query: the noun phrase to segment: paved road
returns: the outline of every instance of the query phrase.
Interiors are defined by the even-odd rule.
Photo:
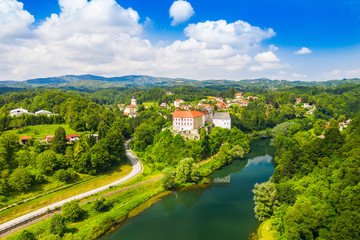
[[[141,163],[132,153],[129,149],[129,144],[130,140],[126,141],[125,146],[126,150],[126,154],[131,163],[133,167],[132,171],[126,176],[114,182],[109,184],[78,195],[72,197],[58,202],[47,206],[27,214],[12,220],[0,225],[0,234],[6,232],[6,231],[18,226],[25,222],[28,222],[45,214],[50,210],[53,210],[59,208],[64,205],[64,204],[73,200],[79,200],[92,195],[103,191],[108,189],[109,187],[118,185],[138,175],[143,171],[143,167]]]

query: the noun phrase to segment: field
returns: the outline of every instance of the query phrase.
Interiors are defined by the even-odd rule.
[[[148,108],[152,106],[155,107],[159,105],[155,102],[145,102],[141,104],[146,108]]]
[[[11,130],[6,132],[9,133],[13,133],[18,134],[21,136],[31,136],[36,139],[43,139],[48,135],[53,135],[55,134],[55,130],[59,127],[63,127],[65,130],[67,135],[72,134],[77,134],[79,133],[72,129],[66,124],[61,124],[55,125],[57,124],[53,125],[44,125],[28,126],[23,128],[19,130]]]

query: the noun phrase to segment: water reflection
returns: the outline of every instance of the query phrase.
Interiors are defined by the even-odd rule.
[[[250,159],[248,161],[245,167],[248,167],[250,165],[257,165],[267,163],[272,163],[273,157],[269,155],[264,155],[266,156],[261,156]]]

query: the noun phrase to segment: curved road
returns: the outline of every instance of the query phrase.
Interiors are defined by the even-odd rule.
[[[34,219],[45,214],[50,210],[55,210],[53,209],[59,208],[64,205],[64,204],[73,200],[79,200],[92,195],[103,191],[109,189],[109,187],[118,185],[138,175],[143,171],[143,167],[141,163],[133,154],[129,148],[129,144],[132,139],[126,140],[125,146],[126,154],[128,158],[131,162],[133,169],[129,174],[122,178],[114,182],[109,184],[92,190],[72,197],[58,202],[47,206],[12,220],[0,225],[0,233],[3,233],[13,228],[18,226],[27,221],[31,219]]]

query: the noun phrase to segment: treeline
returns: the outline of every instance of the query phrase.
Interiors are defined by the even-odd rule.
[[[359,169],[360,163],[359,153],[360,149],[360,115],[353,118],[348,128],[340,132],[337,120],[332,119],[327,128],[305,130],[295,126],[299,124],[284,124],[274,131],[275,137],[273,142],[276,148],[276,154],[275,161],[277,165],[272,180],[257,186],[254,191],[256,195],[255,199],[256,205],[255,211],[258,219],[263,220],[270,219],[272,228],[276,231],[276,238],[281,239],[358,239],[360,235],[360,228],[358,224],[360,220],[360,203],[359,199],[360,173]],[[318,137],[321,133],[325,137]]]

